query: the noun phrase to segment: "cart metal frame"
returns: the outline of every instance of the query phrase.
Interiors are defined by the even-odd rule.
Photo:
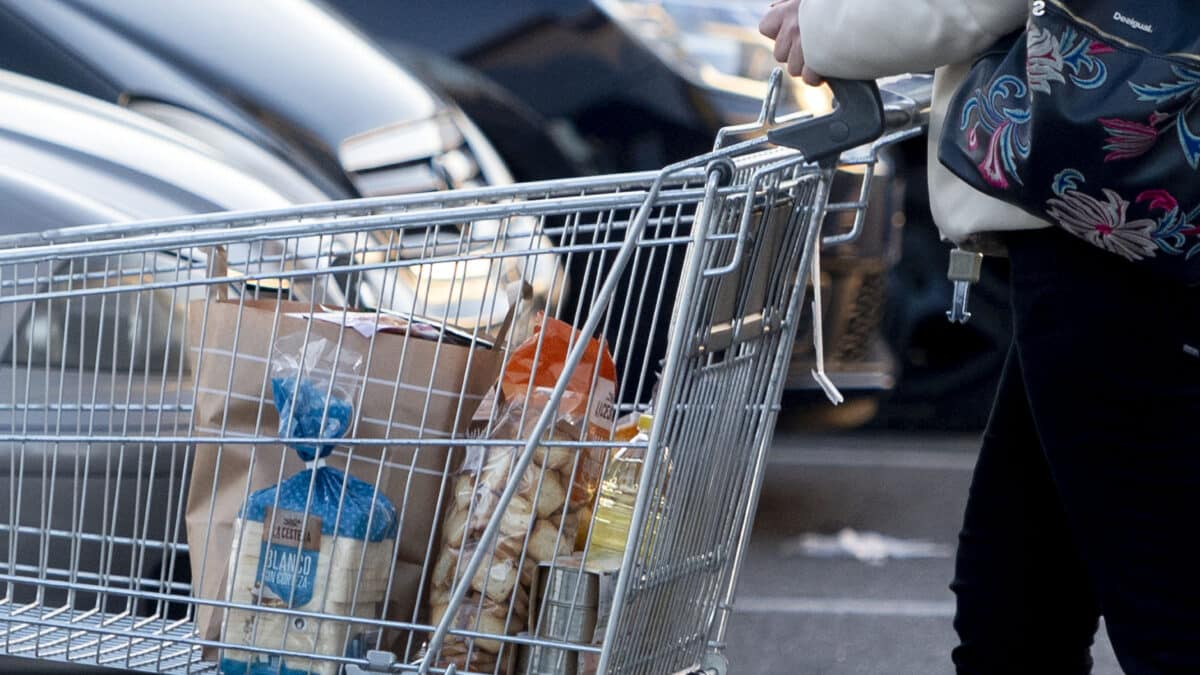
[[[829,117],[776,116],[782,74],[774,73],[759,121],[722,131],[711,153],[655,171],[60,230],[0,239],[0,329],[11,342],[0,360],[0,483],[9,486],[0,515],[0,654],[159,672],[214,672],[213,651],[235,648],[285,659],[340,664],[347,672],[475,673],[441,658],[448,638],[467,645],[466,665],[486,642],[502,646],[490,673],[510,672],[502,655],[530,649],[559,655],[555,672],[576,672],[563,664],[597,658],[597,672],[665,674],[698,670],[724,674],[723,648],[795,335],[820,247],[852,241],[861,227],[875,163],[885,146],[922,134],[928,107],[928,78],[897,79],[883,101],[871,85],[835,83],[841,106]],[[187,310],[216,289],[237,288],[243,298],[301,298],[315,307],[346,303],[360,286],[381,300],[369,310],[415,318],[420,303],[464,265],[491,265],[522,259],[526,277],[540,264],[586,265],[584,288],[559,287],[546,307],[502,291],[513,280],[486,273],[489,306],[462,309],[439,319],[482,339],[507,306],[527,324],[534,309],[559,315],[583,336],[603,336],[619,362],[617,404],[626,413],[650,406],[656,334],[667,337],[649,441],[546,438],[589,341],[577,338],[544,407],[526,434],[515,441],[418,432],[398,437],[341,439],[342,455],[435,447],[516,448],[508,479],[469,557],[461,553],[442,620],[428,622],[422,609],[439,542],[428,541],[412,613],[348,618],[320,610],[235,603],[178,574],[190,549],[181,523],[188,470],[199,443],[252,448],[299,442],[258,426],[252,434],[200,431],[188,423],[198,391],[180,349]],[[520,636],[511,600],[502,633],[454,625],[480,568],[492,562],[503,519],[527,476],[537,475],[538,497],[547,471],[535,461],[538,451],[569,450],[578,458],[595,446],[636,448],[646,454],[629,536],[616,578],[608,622],[599,642],[544,635],[540,621]],[[257,612],[377,631],[370,648],[331,654],[205,638],[191,625],[200,607]],[[838,167],[864,173],[859,201],[830,205],[829,184]],[[822,235],[827,215],[855,213],[852,229]],[[435,514],[440,523],[448,509],[443,496],[457,469],[446,460]],[[403,302],[395,300],[398,274],[414,274],[417,294]],[[382,650],[388,630],[406,632],[401,653]],[[214,266],[214,251],[225,251],[229,271]],[[531,544],[526,538],[517,569],[524,569]],[[569,535],[563,514],[555,546]],[[165,353],[146,346],[165,338]]]

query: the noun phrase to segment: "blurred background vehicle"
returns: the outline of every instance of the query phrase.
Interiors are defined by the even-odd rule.
[[[0,234],[36,234],[54,228],[229,210],[262,208],[621,170],[651,169],[710,148],[716,128],[755,116],[773,60],[755,30],[762,3],[718,0],[457,0],[453,3],[326,0],[357,23],[308,0],[36,0],[0,0],[0,69],[0,116]],[[965,330],[946,323],[945,249],[932,227],[925,198],[923,142],[918,140],[881,162],[872,211],[862,240],[830,251],[825,260],[826,338],[837,383],[870,399],[899,380],[876,423],[973,427],[982,423],[1008,330],[1002,311],[1003,276],[990,269],[971,295],[975,317]],[[27,445],[0,448],[0,474],[25,477],[0,507],[22,509],[27,519],[0,516],[0,522],[41,522],[41,508],[65,529],[80,510],[99,514],[119,538],[141,527],[179,527],[144,519],[168,509],[125,490],[125,501],[100,502],[114,479],[166,501],[182,495],[184,447]],[[136,372],[180,352],[179,337],[147,324],[151,316],[91,303],[49,312],[23,307],[0,319],[0,386],[13,386],[12,365],[42,364],[35,386],[81,386],[49,377],[63,365],[97,358],[117,376],[101,387],[114,402],[139,396],[120,385]],[[429,267],[403,285],[443,290],[400,300],[426,314],[451,313],[437,298],[495,286],[494,276],[525,278],[528,268],[449,270]],[[81,568],[164,578],[163,591],[186,593],[187,567],[146,572],[159,563],[152,551],[103,546],[98,538],[80,544]],[[588,297],[587,270],[554,259],[532,280],[542,305]],[[11,546],[18,533],[0,530],[1,571],[35,569],[39,557],[62,552]],[[105,263],[135,275],[179,274],[180,261],[151,256]],[[811,342],[802,335],[792,366],[791,387],[810,390]],[[792,108],[820,112],[831,104],[823,89],[792,89]],[[79,420],[26,413],[25,429],[78,429]],[[378,304],[369,279],[344,286],[347,303]],[[53,338],[67,321],[87,325],[92,341],[67,344]],[[840,198],[855,197],[861,176],[839,176]],[[72,495],[73,473],[83,471],[96,488]],[[133,424],[116,406],[110,417],[87,424]],[[55,269],[61,283],[89,270]],[[507,309],[503,298],[495,306],[495,320]]]
[[[287,194],[243,169],[214,156],[215,149],[191,136],[112,104],[0,70],[0,230],[3,235],[36,235],[56,228],[218,211],[286,207],[298,200],[321,199],[321,190],[268,153],[260,152],[251,158],[291,191]],[[0,572],[27,575],[51,556],[78,556],[81,584],[108,582],[120,587],[130,576],[160,570],[171,585],[186,582],[186,568],[162,571],[161,550],[113,544],[141,532],[161,533],[179,525],[162,518],[187,483],[182,447],[50,442],[0,445],[0,475],[8,476],[0,509],[0,547],[5,553]],[[168,308],[179,307],[170,289],[139,295],[136,308],[95,297],[89,302],[12,305],[0,318],[0,383],[6,387],[25,386],[37,400],[52,400],[46,391],[91,392],[94,400],[111,402],[98,414],[48,413],[43,409],[7,407],[0,417],[0,435],[41,430],[48,434],[144,432],[150,426],[168,434],[188,417],[182,410],[130,413],[130,401],[146,403],[131,373],[177,366],[183,350],[183,318]],[[48,261],[37,263],[49,285],[103,284],[114,272],[169,281],[204,272],[191,262],[162,254],[97,257],[99,268],[84,270]],[[116,538],[106,543],[97,534],[83,535],[74,547],[59,536],[43,548],[47,532],[67,529],[86,514]],[[0,659],[0,670],[51,672],[55,664]],[[105,376],[83,381],[79,363],[95,364]],[[20,604],[34,599],[9,585],[5,601]],[[92,594],[75,593],[77,607],[94,602]],[[87,272],[102,272],[98,281]],[[79,672],[73,665],[59,671]]]
[[[120,105],[203,141],[210,155],[255,176],[294,202],[382,196],[442,189],[512,183],[512,176],[490,143],[465,114],[333,16],[311,3],[280,0],[246,3],[235,0],[191,1],[0,0],[0,66]],[[356,302],[439,317],[460,311],[473,318],[495,280],[529,275],[539,305],[546,306],[560,288],[562,274],[554,260],[516,270],[514,261],[505,266],[482,264],[462,271],[423,265],[391,287],[399,290],[386,298],[376,297],[380,281],[365,278],[348,291]],[[459,232],[439,232],[436,245],[453,245],[462,239]],[[395,254],[420,256],[431,244],[426,241]],[[507,300],[499,300],[493,313],[497,325],[507,310]]]
[[[410,61],[423,50],[432,63],[458,63],[457,71],[494,85],[488,91],[508,95],[511,109],[522,106],[546,121],[547,133],[562,151],[593,170],[601,172],[653,169],[711,148],[715,130],[725,124],[751,121],[757,116],[771,70],[776,65],[757,29],[759,6],[741,2],[650,2],[643,0],[520,0],[502,5],[474,0],[458,3],[396,3],[373,0],[325,0],[353,20],[388,51]],[[455,79],[430,69],[431,79],[470,112],[494,103],[482,101],[468,78]],[[827,91],[796,87],[788,95],[792,107],[820,111],[830,106]]]
[[[270,154],[260,151],[255,160],[285,178],[292,194],[286,195],[260,178],[211,155],[213,149],[197,139],[116,106],[53,85],[0,70],[0,198],[6,207],[0,210],[0,235],[34,233],[62,227],[189,214],[228,209],[272,208],[322,197],[322,192]]]
[[[519,151],[504,156],[511,167],[535,167],[525,178],[538,178],[536,156],[570,158],[581,170],[606,171],[652,168],[707,149],[717,127],[753,118],[773,61],[769,44],[756,31],[763,3],[753,0],[523,0],[501,4],[473,0],[454,3],[393,3],[380,0],[326,0],[468,111],[494,139],[493,129],[528,127],[545,129],[545,133],[524,132]],[[944,275],[948,252],[933,228],[924,191],[925,147],[920,139],[903,146],[884,164],[902,198],[873,212],[863,239],[854,246],[830,249],[825,266],[829,296],[825,329],[838,385],[863,391],[897,388],[886,396],[880,423],[909,426],[940,425],[947,419],[968,429],[982,425],[1008,336],[1003,299],[1004,277],[990,269],[973,295],[976,319],[966,327],[947,325],[944,314],[950,291]],[[825,90],[796,87],[789,98],[797,108],[819,112],[830,106]],[[792,365],[791,387],[810,387],[811,351],[800,348]],[[851,194],[855,181],[843,179],[844,194]]]
[[[774,62],[769,43],[756,31],[763,4],[757,0],[536,0],[395,3],[384,0],[324,0],[466,111],[493,140],[518,179],[548,178],[571,166],[574,171],[621,171],[653,168],[708,150],[718,127],[754,119]],[[824,261],[826,306],[825,328],[828,366],[840,386],[885,402],[879,423],[906,426],[953,424],[969,428],[983,424],[1008,334],[1003,310],[1003,281],[990,272],[972,295],[975,319],[965,327],[949,325],[945,318],[951,290],[945,276],[948,251],[933,227],[924,192],[925,146],[919,138],[885,158],[864,235],[857,243],[829,249]],[[794,86],[786,98],[792,108],[820,113],[830,107],[828,90]],[[811,389],[812,343],[802,335],[791,369],[790,388]],[[851,198],[860,183],[856,176],[841,176],[839,199]],[[866,420],[875,409],[871,404],[845,417],[851,425]]]
[[[60,0],[32,3],[0,1],[0,66],[43,81],[4,71],[0,79],[0,233],[36,236],[47,229],[220,211],[284,207],[296,204],[513,182],[511,175],[481,132],[454,106],[320,8],[304,2],[92,2]],[[13,369],[37,369],[36,386],[87,387],[114,404],[110,415],[88,420],[9,410],[0,424],[57,433],[66,429],[121,432],[146,424],[186,425],[186,410],[132,415],[121,404],[144,399],[128,385],[150,369],[182,367],[181,318],[155,308],[183,306],[148,291],[139,298],[137,311],[103,302],[61,303],[45,308],[18,306],[1,318],[7,338],[0,347],[0,379],[7,387],[28,379]],[[10,487],[1,521],[29,526],[23,546],[20,531],[0,531],[6,571],[35,569],[43,556],[67,554],[55,548],[42,550],[40,522],[67,529],[79,513],[100,514],[108,534],[120,540],[143,528],[177,528],[179,523],[145,523],[145,515],[167,512],[166,504],[146,502],[140,495],[177,499],[186,483],[183,447],[52,444],[0,448],[0,472],[23,479]],[[488,316],[479,310],[486,302],[496,325],[507,311],[507,299],[494,293],[500,281],[527,280],[534,286],[534,306],[551,306],[566,284],[557,256],[533,265],[516,256],[475,266],[412,265],[395,284],[368,277],[346,280],[338,290],[345,302],[451,318]],[[80,568],[119,586],[121,573],[165,578],[163,590],[186,592],[187,565],[164,571],[155,552],[108,544],[97,537],[79,544]],[[203,273],[202,261],[140,255],[100,259],[103,270],[46,267],[48,284],[85,284],[113,273],[170,278]],[[462,246],[473,237],[442,229],[393,249],[400,256],[427,256],[439,246]],[[81,362],[98,364],[113,375],[101,382],[64,382],[56,373]],[[362,248],[362,243],[324,240],[333,252]],[[82,474],[97,487],[76,495],[72,487]],[[69,334],[89,336],[75,344],[55,337]],[[384,297],[374,291],[385,285],[400,291]],[[519,246],[510,228],[503,240]],[[67,323],[86,329],[64,332]]]

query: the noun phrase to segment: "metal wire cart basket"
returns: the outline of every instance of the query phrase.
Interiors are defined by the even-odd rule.
[[[894,95],[884,107],[873,84],[837,83],[839,107],[831,116],[775,119],[778,73],[758,123],[723,130],[713,153],[655,171],[65,230],[0,240],[0,318],[6,345],[0,363],[0,654],[153,673],[672,673],[724,669],[721,649],[799,317],[830,211],[861,217],[879,148],[922,132],[924,103]],[[838,166],[857,166],[866,177],[860,202],[828,204],[828,186]],[[851,238],[851,232],[825,233],[826,244]]]

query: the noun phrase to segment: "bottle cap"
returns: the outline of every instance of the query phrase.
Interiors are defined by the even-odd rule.
[[[647,414],[642,414],[638,416],[637,427],[639,431],[647,433],[651,430],[653,423],[653,415]]]

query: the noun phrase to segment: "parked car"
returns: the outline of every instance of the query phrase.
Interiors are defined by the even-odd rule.
[[[554,134],[600,171],[652,169],[711,147],[714,130],[723,124],[751,121],[757,116],[767,79],[775,63],[757,29],[756,5],[737,2],[614,0],[528,0],[499,4],[476,0],[454,3],[396,3],[373,0],[327,0],[393,53],[407,54],[418,48],[461,62],[548,120]],[[827,95],[796,87],[791,93],[793,106],[828,107]],[[453,82],[443,83],[454,96],[465,92]]]
[[[501,135],[483,122],[501,125],[517,117],[541,118],[547,133],[539,146],[547,156],[568,156],[576,165],[602,172],[653,169],[710,150],[718,128],[756,119],[775,60],[757,29],[758,5],[717,0],[527,0],[503,3],[469,0],[452,3],[396,3],[377,0],[325,0],[402,61],[435,64],[424,71],[428,80],[469,111],[492,138]],[[893,382],[892,358],[878,332],[888,272],[900,250],[892,206],[892,164],[886,159],[880,165],[873,207],[863,236],[857,243],[828,250],[824,266],[828,299],[825,326],[828,368],[838,386],[870,392],[889,388]],[[787,84],[780,111],[827,112],[832,100],[828,91]],[[811,340],[806,329],[798,341],[788,383],[792,388],[813,389]],[[838,198],[857,198],[862,176],[850,173],[838,177]],[[479,108],[491,109],[490,116],[474,112]]]
[[[248,157],[266,170],[260,176],[219,159],[210,145],[128,110],[38,81],[0,70],[0,235],[34,235],[57,228],[215,211],[286,207],[298,200],[322,199],[324,193],[270,153],[247,148]],[[165,560],[158,549],[122,544],[139,532],[157,536],[178,525],[163,518],[188,483],[181,447],[104,444],[9,442],[0,447],[0,537],[0,573],[26,577],[40,566],[76,570],[74,580],[87,585],[105,578],[117,588],[136,575],[168,578],[167,591],[186,581],[186,562]],[[53,387],[73,391],[81,385],[79,362],[92,364],[97,374],[87,387],[116,406],[142,379],[131,372],[179,360],[182,331],[162,328],[185,323],[171,312],[182,306],[168,290],[141,294],[142,312],[100,301],[48,304],[37,307],[9,303],[0,317],[0,381],[3,387],[22,386],[35,401],[52,401]],[[84,429],[100,434],[142,428],[143,415],[93,413],[86,419],[66,406],[52,417],[36,405],[23,410],[9,404],[0,414],[0,435],[37,432],[72,434]],[[158,275],[168,279],[204,272],[163,254],[97,257],[96,265],[140,277]],[[86,271],[49,260],[36,263],[41,277],[63,283],[88,283]],[[0,585],[0,600],[10,607],[33,601],[35,591],[26,584]],[[10,672],[52,672],[54,664],[0,657],[0,669]],[[65,531],[86,514],[92,524],[79,542],[54,532]],[[50,588],[40,594],[46,605],[67,604],[67,592]],[[100,602],[93,593],[73,592],[76,608]],[[105,605],[139,611],[136,604],[114,594]],[[166,429],[186,412],[162,412],[156,418]],[[57,672],[87,672],[74,663]],[[101,531],[110,537],[106,543],[95,535]],[[66,580],[51,572],[51,583]]]
[[[422,51],[449,65],[431,69],[426,78],[475,115],[476,106],[491,108],[493,117],[540,116],[559,150],[597,171],[651,168],[708,149],[718,126],[753,119],[774,61],[769,44],[756,31],[763,7],[759,0],[519,0],[503,3],[469,0],[452,3],[397,3],[384,0],[324,0],[352,19],[390,52],[412,61]],[[829,365],[839,386],[868,391],[888,388],[897,380],[886,420],[889,424],[943,424],[948,417],[967,426],[981,425],[1009,332],[1004,311],[1002,270],[988,270],[972,297],[976,318],[966,326],[951,326],[944,318],[951,291],[945,278],[947,251],[933,227],[924,192],[925,145],[917,139],[887,158],[882,171],[895,180],[880,193],[898,192],[895,200],[878,200],[863,239],[854,246],[828,250],[824,268],[830,280],[825,326]],[[820,111],[830,105],[826,91],[796,86],[784,99],[795,108]],[[802,338],[789,377],[791,388],[811,387],[811,354]],[[857,187],[852,177],[843,177],[843,196]],[[546,155],[554,155],[551,142],[542,142]]]
[[[293,0],[214,0],[198,3],[185,0],[46,0],[32,3],[19,0],[0,0],[0,66],[121,105],[203,141],[211,155],[272,183],[293,202],[376,196],[510,182],[513,178],[496,151],[460,108],[445,100],[338,19],[311,3]],[[438,316],[473,317],[486,299],[466,297],[460,307],[457,288],[496,288],[484,282],[489,276],[518,277],[527,273],[510,260],[502,266],[482,265],[447,276],[444,271],[428,265],[400,280],[396,288],[411,290],[379,298],[379,282],[365,279],[351,295],[361,304],[394,303],[385,308]],[[528,267],[537,302],[547,306],[561,282],[556,260]],[[497,324],[507,311],[507,301],[494,302],[493,319]]]

